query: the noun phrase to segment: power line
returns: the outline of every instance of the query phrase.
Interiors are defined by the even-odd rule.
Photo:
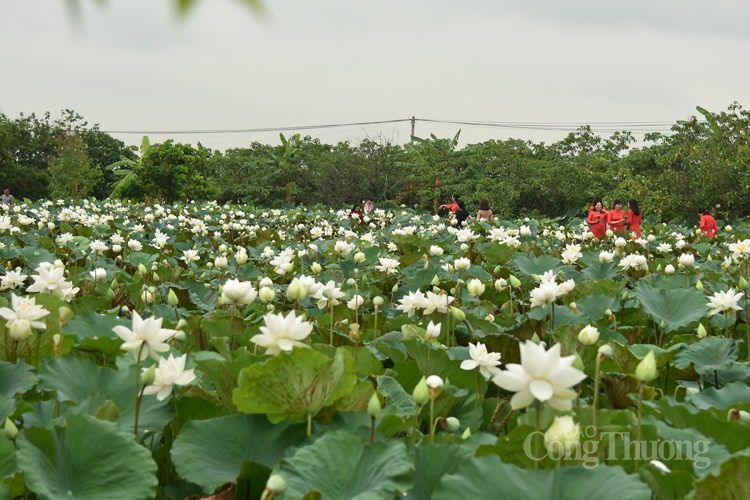
[[[274,132],[325,129],[348,127],[357,127],[408,122],[436,123],[463,126],[529,130],[570,132],[578,130],[583,124],[570,122],[504,122],[415,118],[410,118],[374,121],[293,126],[233,129],[177,130],[104,130],[104,132],[112,134],[165,135],[210,134],[224,134]],[[625,128],[631,128],[630,132],[639,133],[645,133],[670,130],[674,123],[662,121],[658,122],[636,121],[624,122],[593,122],[586,124],[594,130],[602,132],[612,132],[621,131]]]

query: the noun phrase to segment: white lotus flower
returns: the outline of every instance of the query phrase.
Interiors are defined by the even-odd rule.
[[[520,235],[523,236],[530,236],[531,234],[531,229],[527,226],[526,225],[522,225],[519,230]]]
[[[721,312],[730,311],[738,311],[743,309],[738,304],[739,300],[744,296],[744,292],[737,292],[733,289],[730,289],[725,292],[717,292],[711,297],[709,297],[709,303],[706,305],[712,308],[708,315],[710,316]]]
[[[364,298],[360,295],[355,295],[352,299],[347,302],[347,307],[352,310],[356,310],[363,305],[364,301]]]
[[[613,261],[614,255],[612,252],[605,251],[601,251],[599,255],[599,261],[603,263],[609,263]]]
[[[665,266],[664,270],[665,274],[670,275],[674,274],[676,270],[675,271],[675,267],[671,264],[669,264]]]
[[[64,279],[64,268],[53,266],[49,265],[40,265],[36,270],[37,274],[31,276],[36,281],[26,289],[28,293],[50,293],[64,300],[68,301],[79,291],[79,287],[75,287]]]
[[[97,239],[98,240],[91,241],[89,245],[92,252],[92,253],[99,254],[103,254],[108,248],[106,244],[101,240]]]
[[[198,261],[199,259],[198,251],[193,249],[183,250],[183,256],[179,258],[185,262],[188,266],[191,262]]]
[[[732,259],[746,258],[750,253],[750,239],[745,239],[735,243],[729,244],[729,249],[732,253]]]
[[[41,306],[35,304],[35,298],[25,297],[20,297],[11,292],[11,304],[12,308],[4,307],[0,308],[0,315],[7,321],[6,326],[10,335],[14,340],[19,341],[24,340],[30,336],[31,332],[31,328],[46,329],[46,324],[38,320],[48,315],[50,312]]]
[[[282,351],[291,352],[294,347],[307,347],[307,345],[301,342],[312,332],[313,325],[305,320],[302,316],[297,317],[295,311],[291,310],[284,318],[283,314],[266,314],[264,317],[265,326],[260,327],[261,334],[251,338],[251,342],[267,349],[265,354],[276,355]]]
[[[142,243],[137,240],[132,239],[128,241],[128,245],[131,250],[137,252],[141,251],[142,249]]]
[[[478,279],[472,279],[467,285],[467,289],[472,297],[479,297],[484,293],[485,289],[485,285]]]
[[[105,279],[107,274],[105,269],[101,268],[97,268],[90,272],[89,273],[94,281],[99,281]]]
[[[431,245],[429,250],[431,255],[436,256],[438,257],[443,255],[444,251],[443,248],[440,247],[436,245]]]
[[[690,253],[684,253],[679,257],[678,262],[679,267],[684,267],[693,266],[695,261],[695,260],[694,256]]]
[[[471,261],[467,258],[460,258],[455,260],[453,264],[455,269],[458,270],[467,270],[469,269],[471,265]]]
[[[476,345],[469,343],[469,350],[472,360],[463,360],[460,366],[462,370],[472,370],[479,368],[480,374],[486,379],[499,374],[501,370],[499,367],[501,354],[488,352],[486,345],[478,342]]]
[[[160,360],[159,353],[169,351],[169,345],[164,342],[178,333],[174,330],[161,328],[163,318],[157,318],[152,316],[144,320],[141,317],[136,311],[132,311],[132,330],[122,325],[117,325],[112,329],[124,342],[121,347],[122,350],[133,350],[137,358],[140,349],[140,361],[149,356],[156,360]]]
[[[228,260],[226,257],[222,256],[217,256],[214,261],[214,264],[217,269],[222,269],[228,266]]]
[[[0,290],[14,289],[23,286],[24,282],[28,277],[22,273],[20,267],[15,270],[8,270],[4,276],[0,278]]]
[[[345,293],[341,291],[341,288],[337,287],[335,282],[331,280],[324,285],[321,285],[313,295],[313,296],[317,301],[317,307],[320,309],[325,309],[329,304],[329,300],[332,307],[340,304],[339,299],[345,296]],[[330,296],[326,297],[326,293]]]
[[[553,303],[556,299],[558,295],[558,285],[553,282],[542,281],[537,288],[533,289],[530,293],[531,308],[546,305]]]
[[[441,332],[441,327],[442,323],[435,324],[431,321],[427,326],[427,330],[426,337],[428,340],[433,340],[438,338]]]
[[[395,259],[387,258],[379,258],[380,265],[375,267],[376,270],[383,272],[387,274],[395,274],[399,272],[398,268],[399,264],[399,260]]]
[[[399,300],[400,305],[396,309],[403,311],[409,317],[413,316],[418,310],[426,307],[430,304],[426,299],[425,295],[420,291],[411,292]]]
[[[437,375],[432,375],[428,377],[427,376],[426,382],[427,386],[431,389],[437,389],[442,387],[444,383],[443,379]]]
[[[516,393],[511,400],[512,409],[519,409],[527,407],[536,399],[542,402],[546,402],[552,407],[561,411],[570,411],[572,405],[570,401],[576,397],[576,393],[569,389],[586,378],[585,374],[572,366],[576,356],[560,357],[560,343],[556,344],[546,351],[544,347],[529,340],[520,345],[521,357],[521,364],[508,364],[505,370],[492,378],[493,382],[501,388]]]
[[[442,289],[438,294],[429,291],[427,293],[423,305],[424,310],[423,313],[426,316],[436,311],[443,314],[447,313],[450,305],[455,299],[455,297],[448,295]]]
[[[582,344],[587,346],[594,345],[598,341],[600,334],[597,328],[589,324],[579,332],[578,339]]]
[[[334,246],[334,250],[342,256],[345,257],[355,249],[355,245],[347,242],[343,240],[338,240]]]
[[[154,382],[150,385],[146,386],[143,392],[144,395],[152,395],[156,394],[157,400],[162,401],[171,395],[172,391],[174,385],[183,386],[188,384],[193,381],[196,377],[193,369],[185,370],[187,353],[177,358],[170,354],[168,358],[159,358],[158,365],[156,369]],[[148,368],[143,368],[144,373]]]
[[[669,253],[672,251],[672,247],[669,243],[663,242],[657,246],[657,251],[665,253]]]
[[[257,292],[253,287],[251,282],[241,282],[235,278],[227,281],[223,286],[223,290],[221,298],[221,302],[224,304],[239,306],[249,304],[253,302],[257,296]]]

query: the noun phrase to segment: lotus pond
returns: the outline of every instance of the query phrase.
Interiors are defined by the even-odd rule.
[[[642,240],[622,234],[593,240],[580,219],[478,222],[458,230],[441,217],[409,209],[375,210],[361,221],[346,212],[299,207],[282,211],[195,203],[167,206],[92,201],[73,206],[61,200],[0,210],[0,415],[6,438],[0,438],[0,499],[311,499],[602,498],[745,498],[750,464],[750,382],[747,284],[750,224],[736,220],[711,240],[685,225],[644,223]]]

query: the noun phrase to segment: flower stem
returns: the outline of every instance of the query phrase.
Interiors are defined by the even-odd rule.
[[[645,383],[641,382],[639,385],[639,390],[638,413],[638,422],[636,438],[636,442],[639,443],[640,448],[641,429],[642,411],[643,391],[644,393]],[[634,471],[637,471],[639,463],[640,453],[635,458]]]
[[[600,364],[602,356],[601,354],[598,354],[596,360],[594,382],[594,391],[592,413],[592,424],[594,428],[596,428],[597,422],[598,397],[599,395],[599,380]]]
[[[413,422],[412,433],[412,443],[416,444],[416,438],[417,428],[418,418],[421,406],[418,403],[416,406]]]
[[[308,413],[307,418],[307,436],[310,436],[312,432],[312,414],[310,413]]]
[[[138,354],[136,357],[135,384],[135,420],[134,424],[135,434],[137,438],[138,415],[140,395],[139,393],[140,365],[141,355],[143,350],[144,344],[142,343],[138,350]]]
[[[430,423],[429,421],[430,429],[430,444],[434,444],[434,435],[435,431],[434,420],[434,402],[435,398],[431,396],[430,401]]]
[[[330,306],[330,345],[333,345],[334,325],[334,323],[333,306],[332,301],[329,302]]]
[[[141,389],[138,396],[136,400],[135,414],[134,427],[134,433],[137,439],[138,434],[139,412],[144,391],[146,387],[145,384]]]
[[[535,446],[535,457],[539,457],[540,440],[541,436],[540,427],[540,416],[541,412],[540,403],[537,399],[536,402],[536,423]],[[534,468],[538,470],[539,462],[540,461],[536,460],[534,462]]]
[[[480,397],[481,385],[480,372],[478,368],[476,370],[476,391],[475,398],[474,421],[474,431],[477,432],[479,431],[478,418],[479,403]]]
[[[378,312],[379,308],[375,308],[374,327],[374,333],[373,344],[376,348],[377,342],[377,336],[378,332],[377,328],[378,320]]]

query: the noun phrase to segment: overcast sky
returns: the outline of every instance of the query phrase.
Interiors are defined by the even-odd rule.
[[[73,109],[106,131],[149,131],[246,129],[420,118],[465,121],[584,124],[608,122],[673,122],[695,114],[696,104],[717,112],[735,101],[750,107],[750,2],[737,0],[631,0],[622,3],[603,0],[377,0],[265,0],[267,15],[261,19],[236,0],[205,0],[184,20],[174,13],[173,0],[110,0],[103,8],[93,0],[81,0],[82,14],[76,21],[66,0],[0,0],[0,110],[10,118],[25,113]],[[461,128],[461,144],[513,137],[548,142],[564,138],[566,131],[514,129],[416,122],[416,136],[452,136]],[[256,141],[277,144],[278,132],[149,136],[154,143],[170,138],[223,150]],[[329,143],[384,133],[408,141],[409,123],[394,124],[302,131]],[[116,134],[128,144],[140,144],[141,134]],[[645,130],[645,126],[623,125],[616,128]]]

